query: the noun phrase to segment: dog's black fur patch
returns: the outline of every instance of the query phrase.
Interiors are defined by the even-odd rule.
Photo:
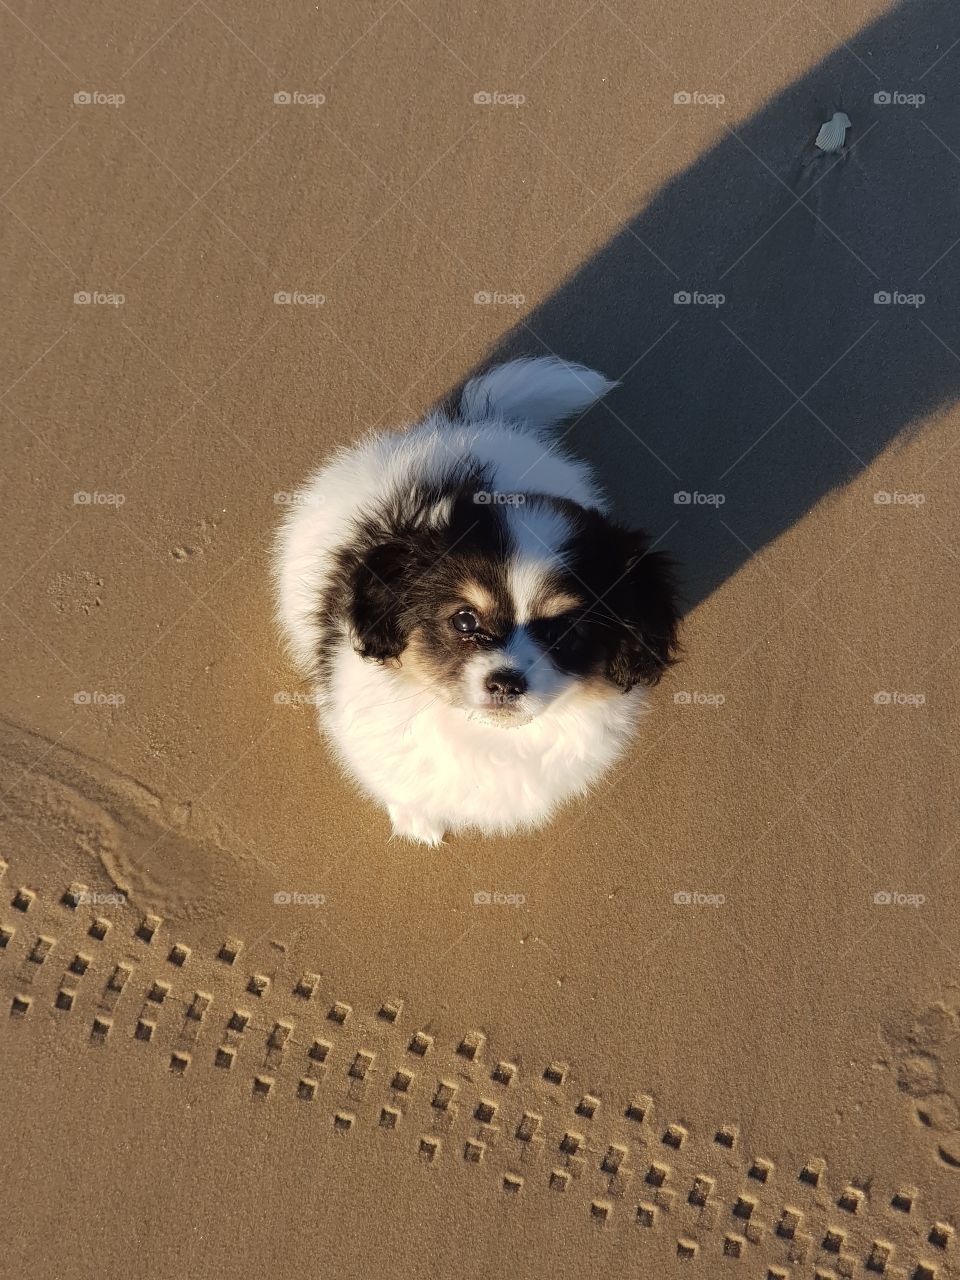
[[[673,563],[665,553],[649,550],[649,537],[641,531],[628,530],[595,511],[577,509],[576,532],[566,548],[571,582],[578,585],[586,600],[582,617],[590,633],[594,660],[601,662],[605,676],[625,692],[638,684],[655,685],[667,667],[676,661],[681,613]]]

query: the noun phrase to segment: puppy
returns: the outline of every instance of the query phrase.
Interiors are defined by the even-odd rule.
[[[675,656],[680,612],[669,562],[642,534],[615,523],[588,465],[566,455],[550,432],[563,419],[584,411],[616,384],[580,365],[546,357],[505,363],[466,383],[455,416],[437,412],[410,429],[372,435],[331,458],[295,495],[277,539],[274,562],[279,618],[291,656],[315,692],[321,726],[342,768],[364,791],[387,808],[395,835],[433,846],[448,832],[472,829],[490,836],[540,826],[569,798],[584,793],[622,754],[645,707],[642,687],[655,684]]]

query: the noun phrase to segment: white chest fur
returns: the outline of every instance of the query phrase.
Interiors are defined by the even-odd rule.
[[[320,720],[348,774],[390,810],[397,833],[436,843],[445,831],[474,828],[487,835],[545,824],[559,804],[583,792],[613,764],[628,743],[644,706],[642,692],[600,694],[576,685],[533,722],[510,729],[478,722],[397,671],[359,658],[345,639],[337,654],[326,705],[320,709]]]

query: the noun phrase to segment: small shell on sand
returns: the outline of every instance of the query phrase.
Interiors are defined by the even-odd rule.
[[[849,117],[844,113],[838,111],[833,115],[832,119],[822,125],[815,140],[815,144],[822,152],[833,153],[841,151],[844,145],[846,130],[852,125]]]

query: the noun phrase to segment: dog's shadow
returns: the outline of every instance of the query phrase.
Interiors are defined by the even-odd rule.
[[[502,340],[485,364],[520,355],[555,353],[623,379],[620,388],[569,431],[569,445],[596,464],[622,518],[649,529],[680,562],[688,609],[704,599],[753,555],[873,461],[888,445],[960,391],[960,253],[955,194],[960,177],[960,100],[952,89],[960,52],[960,17],[950,0],[911,0],[896,7],[837,49],[745,123],[732,121],[721,142],[668,185],[630,224]],[[818,129],[838,109],[851,118],[846,156],[826,155],[811,146]],[[924,94],[919,107],[883,98],[895,95]],[[895,465],[884,489],[896,487]]]

